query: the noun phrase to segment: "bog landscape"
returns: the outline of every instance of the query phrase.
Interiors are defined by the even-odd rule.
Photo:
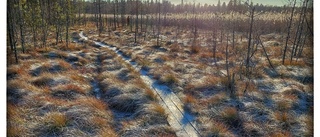
[[[125,136],[136,137],[168,137],[257,137],[261,136],[274,137],[313,137],[314,85],[313,67],[314,63],[313,40],[313,0],[286,0],[282,6],[267,5],[244,0],[217,1],[213,4],[199,3],[195,1],[181,1],[177,5],[165,0],[7,0],[7,9],[7,137],[44,136],[63,136],[86,137],[90,136],[109,137]]]

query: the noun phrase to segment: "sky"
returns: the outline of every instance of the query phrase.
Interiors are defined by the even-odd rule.
[[[282,6],[286,4],[287,4],[287,0],[253,0],[251,1],[255,4],[257,3],[265,5],[271,5]],[[203,4],[207,3],[208,4],[212,4],[217,5],[218,1],[219,0],[195,0],[196,3],[199,3]],[[181,2],[181,0],[169,0],[167,0],[172,2],[170,3],[176,4],[180,4]],[[220,0],[222,5],[223,2],[226,2],[227,5],[230,0]],[[193,3],[193,0],[184,0],[184,3],[188,3],[189,2]],[[246,0],[241,0],[244,1]]]

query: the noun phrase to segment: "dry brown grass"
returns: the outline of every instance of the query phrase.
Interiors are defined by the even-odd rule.
[[[53,104],[57,106],[71,105],[70,104],[72,103],[67,100],[58,99],[51,96],[45,95],[43,95],[39,96],[41,95],[37,96],[31,99],[37,100],[36,104],[37,103],[41,104],[46,103]]]
[[[55,50],[51,47],[43,47],[41,48],[36,48],[35,51],[39,53],[45,53]]]
[[[174,74],[166,74],[160,78],[160,81],[163,83],[169,84],[170,85],[178,83],[179,80],[178,79]]]
[[[268,46],[270,47],[266,47],[267,53],[272,54],[271,58],[272,57],[278,57],[282,56],[282,47],[280,46]]]
[[[201,104],[210,105],[208,106],[213,106],[217,105],[221,103],[228,98],[227,94],[225,92],[221,92],[219,93],[218,93],[211,97],[202,101]]]
[[[217,60],[220,60],[225,58],[225,54],[221,52],[216,52],[215,56]]]
[[[15,137],[19,136],[23,134],[26,134],[27,130],[27,128],[23,126],[26,121],[22,116],[24,114],[22,108],[20,108],[14,105],[9,103],[7,106],[8,110],[7,108],[7,136],[11,137]]]
[[[95,98],[91,97],[87,97],[83,98],[79,99],[78,98],[77,103],[82,104],[84,104],[90,107],[90,108],[94,108],[98,110],[103,111],[108,110],[108,108],[104,102]]]
[[[89,92],[90,91],[86,89],[77,84],[70,83],[70,84],[59,85],[59,86],[55,88],[63,91],[71,91],[76,92],[82,94],[88,94]]]
[[[286,112],[278,112],[280,111],[274,113],[274,119],[278,122],[279,122],[282,128],[289,128],[293,122],[293,118],[292,115]]]
[[[291,133],[287,131],[278,131],[271,133],[272,134],[268,136],[270,137],[292,137]]]
[[[297,100],[299,95],[301,91],[300,91],[296,89],[293,88],[286,90],[282,92],[283,97],[288,100],[292,101],[296,101]]]
[[[170,57],[169,56],[161,55],[160,54],[160,58],[164,61],[169,61],[170,59]]]
[[[276,103],[276,109],[280,111],[285,111],[289,110],[292,106],[292,103],[286,100],[281,100],[277,102]]]
[[[47,125],[48,123],[50,128],[49,130],[54,132],[55,131],[60,130],[64,127],[67,126],[68,121],[66,116],[65,115],[65,114],[58,112],[51,112],[47,114],[45,118],[46,121],[45,122]]]
[[[51,77],[46,76],[42,76],[42,77],[37,78],[33,80],[32,81],[31,83],[36,86],[39,87],[49,86],[50,83],[54,81],[53,80]]]
[[[80,83],[88,83],[87,79],[82,75],[78,74],[80,73],[73,72],[68,73],[71,74],[69,76],[71,79]]]
[[[259,90],[256,85],[252,82],[249,82],[247,88],[246,85],[246,81],[237,81],[236,84],[237,92],[239,92],[239,94],[242,94],[244,90],[246,89],[247,92],[258,92]],[[241,91],[242,93],[240,93]]]
[[[146,89],[145,88],[144,93],[149,99],[153,101],[157,101],[158,99],[157,94],[156,94],[150,89]]]
[[[305,119],[304,123],[305,121],[307,132],[306,131],[305,136],[314,136],[314,121],[313,116],[309,116]]]
[[[25,76],[29,75],[29,70],[27,69],[29,69],[31,64],[33,63],[29,62],[23,62],[25,63],[21,63],[18,65],[12,65],[8,67],[7,68],[7,74],[10,73],[15,73],[19,75],[20,76]]]
[[[89,121],[90,121],[90,123],[94,124],[92,126],[100,128],[105,127],[107,124],[108,126],[108,120],[104,118],[97,116],[95,117],[91,117]]]
[[[145,84],[147,83],[144,83],[142,79],[139,77],[138,78],[132,79],[130,82],[138,87],[142,88],[143,89],[148,89],[149,87]]]
[[[286,61],[285,59],[284,65],[287,66],[293,66],[306,67],[306,65],[305,61],[301,60],[289,62],[291,61],[288,59]]]
[[[194,46],[190,46],[190,49],[191,53],[196,54],[200,52],[202,48],[203,47],[196,45],[192,45]]]
[[[178,43],[175,42],[175,43],[170,46],[170,52],[180,52],[181,50],[180,45],[179,47]]]
[[[240,119],[237,109],[233,107],[226,107],[228,108],[224,108],[222,112],[221,111],[220,115],[224,121],[226,123],[230,125],[231,126],[237,127],[240,121]]]
[[[152,110],[156,112],[162,116],[167,117],[167,115],[168,115],[163,107],[157,103],[153,102],[155,103],[152,103]]]
[[[63,43],[59,43],[58,46],[59,49],[65,51],[78,51],[84,48],[84,46],[80,44],[76,43],[72,43],[70,42],[68,43],[68,47],[66,46],[66,42],[61,42]]]
[[[213,53],[209,51],[201,51],[203,52],[199,53],[199,58],[213,58]]]
[[[151,63],[150,61],[146,59],[140,58],[141,59],[137,59],[137,61],[138,65],[139,65],[143,68],[147,69],[152,65],[152,61]]]
[[[229,132],[228,128],[229,127],[224,124],[220,122],[213,121],[209,122],[211,123],[207,134],[206,136],[232,136]]]
[[[23,127],[18,125],[13,125],[15,126],[8,125],[7,130],[7,136],[10,137],[18,137],[22,135],[26,135],[27,130]]]
[[[218,83],[220,80],[220,78],[216,76],[212,75],[208,75],[206,76],[205,77],[205,83],[209,85],[214,85],[218,84]]]
[[[58,65],[64,69],[64,70],[68,70],[72,68],[71,64],[67,63],[65,60],[59,59],[57,61]]]
[[[190,94],[187,94],[184,98],[184,100],[183,98],[184,103],[189,104],[195,104],[197,102],[195,98]]]
[[[100,129],[100,130],[98,134],[99,137],[118,137],[117,133],[110,127],[108,127],[104,128]]]

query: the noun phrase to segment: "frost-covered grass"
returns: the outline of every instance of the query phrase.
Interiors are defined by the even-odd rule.
[[[7,96],[8,110],[8,136],[94,136],[132,136],[139,135],[148,136],[152,135],[169,136],[175,136],[175,132],[171,129],[166,120],[166,110],[157,103],[157,97],[141,80],[138,73],[131,68],[123,61],[116,57],[112,51],[105,49],[98,50],[91,46],[80,45],[80,47],[71,47],[58,50],[62,47],[53,47],[49,50],[45,49],[40,52],[31,54],[39,54],[37,57],[25,58],[32,53],[27,53],[22,57],[23,61],[17,65],[11,65],[7,68],[8,72]],[[100,99],[96,98],[93,91],[96,88],[91,83],[93,79],[97,79],[101,88],[102,95]],[[124,113],[130,114],[123,117],[118,116]],[[100,65],[98,65],[100,59]]]
[[[164,32],[171,32],[164,34],[167,38],[162,39],[161,46],[155,46],[155,38],[147,36],[145,41],[141,38],[137,44],[125,40],[131,39],[135,35],[121,35],[123,39],[105,39],[104,43],[110,43],[137,62],[138,67],[147,66],[147,73],[160,83],[166,84],[184,103],[184,109],[191,112],[196,115],[196,120],[199,124],[200,134],[204,136],[216,136],[214,135],[226,136],[297,136],[310,134],[310,117],[313,110],[313,89],[311,88],[313,84],[313,74],[312,65],[307,60],[311,59],[309,44],[301,57],[298,61],[291,62],[287,59],[284,65],[281,64],[281,60],[283,40],[280,34],[274,33],[261,36],[263,42],[270,59],[274,66],[276,71],[273,71],[269,66],[261,46],[258,46],[254,56],[252,58],[252,73],[249,81],[245,74],[245,66],[243,61],[245,60],[247,39],[243,37],[242,42],[240,39],[241,34],[236,34],[236,43],[234,48],[229,41],[229,68],[230,73],[235,73],[235,98],[231,98],[230,94],[226,88],[228,84],[225,57],[225,50],[226,42],[218,42],[216,50],[216,59],[213,59],[211,36],[200,32],[198,37],[203,40],[201,46],[197,47],[197,52],[193,52],[192,46],[191,35],[179,34],[177,42],[175,39],[177,29],[172,27],[168,27],[161,30]],[[187,30],[183,30],[190,34],[191,32]],[[208,120],[213,122],[208,125]]]
[[[172,27],[162,28],[161,41],[161,46],[155,46],[156,38],[149,33],[145,38],[138,37],[138,43],[133,43],[134,34],[128,31],[119,30],[108,32],[99,37],[94,29],[94,24],[88,24],[87,28],[82,28],[89,39],[84,41],[83,45],[72,44],[67,48],[61,43],[57,46],[42,48],[19,56],[21,64],[8,66],[7,70],[8,82],[7,88],[8,116],[8,136],[17,136],[23,134],[27,136],[62,136],[66,135],[85,136],[175,136],[175,132],[167,122],[168,111],[158,103],[160,99],[154,91],[140,77],[139,71],[121,58],[129,58],[136,62],[137,68],[142,70],[157,82],[168,86],[183,104],[180,108],[193,114],[201,136],[313,136],[313,82],[312,45],[307,44],[300,59],[292,61],[286,60],[282,66],[281,58],[284,41],[281,34],[274,33],[260,36],[262,40],[275,69],[271,70],[260,45],[251,59],[252,72],[250,77],[246,77],[244,61],[246,54],[247,39],[243,37],[241,42],[240,37],[246,34],[236,33],[236,43],[234,49],[229,41],[229,73],[235,73],[235,97],[231,96],[227,89],[228,81],[226,68],[225,53],[226,42],[217,42],[215,60],[213,57],[211,35],[203,30],[199,30],[199,40],[196,49],[192,49],[192,33],[188,30],[182,30],[177,35],[177,28]],[[125,57],[121,57],[106,47],[99,47],[91,40],[100,41],[121,50]],[[100,99],[96,99],[94,90],[98,88],[101,94]],[[97,81],[97,85],[93,85],[92,81]]]

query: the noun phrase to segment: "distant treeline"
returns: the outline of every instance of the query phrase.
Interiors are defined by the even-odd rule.
[[[215,4],[204,4],[188,2],[189,3],[183,3],[183,0],[180,2],[182,3],[176,5],[167,0],[157,1],[159,0],[138,0],[138,8],[142,10],[142,14],[152,14],[157,13],[157,8],[159,1],[160,3],[161,11],[168,13],[179,13],[192,12],[194,9],[196,13],[211,12],[238,12],[242,13],[247,11],[247,5],[255,6],[257,12],[282,12],[291,7],[289,6],[274,6],[259,4],[249,3],[243,2],[240,0],[231,0],[227,3],[218,1],[218,4],[214,5]],[[136,2],[135,0],[113,0],[115,1],[107,0],[101,0],[101,6],[103,7],[101,10],[102,14],[108,14],[116,12],[120,12],[124,14],[135,14]],[[83,9],[82,13],[87,13],[91,14],[96,13],[97,6],[98,0],[92,0],[88,1],[80,0],[81,1],[76,1],[77,5],[82,5]]]

